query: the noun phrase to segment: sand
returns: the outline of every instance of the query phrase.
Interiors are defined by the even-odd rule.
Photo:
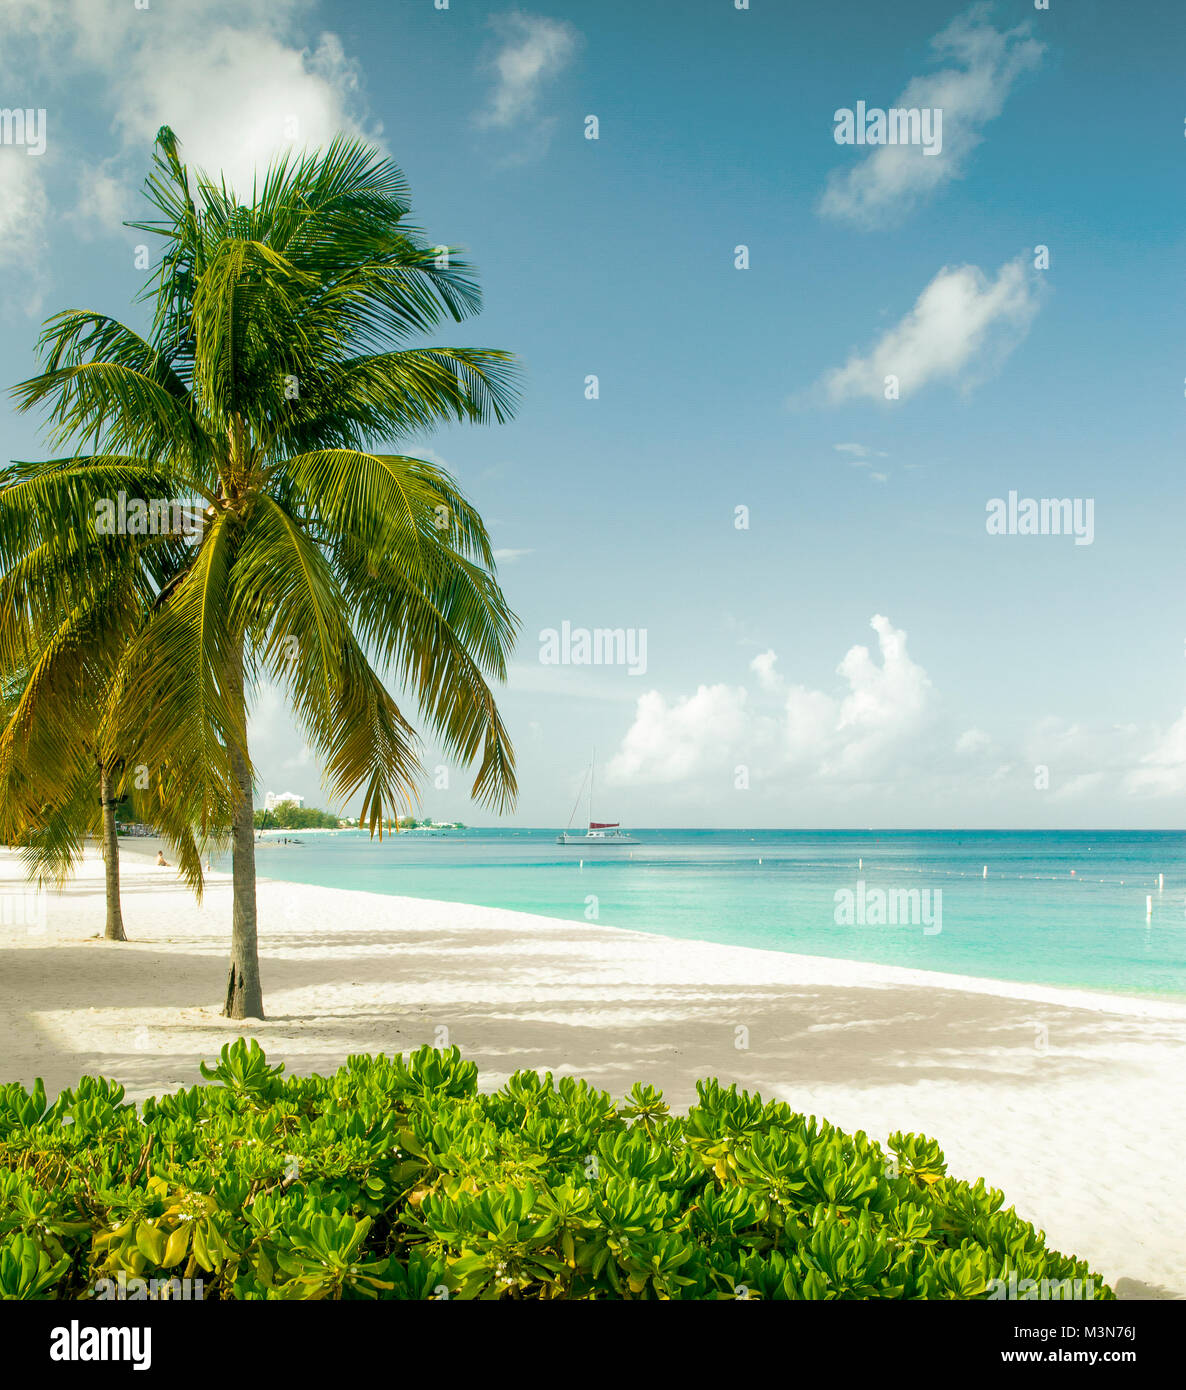
[[[620,1097],[636,1079],[660,1085],[678,1109],[694,1103],[696,1079],[712,1075],[881,1139],[896,1130],[924,1132],[942,1143],[953,1175],[989,1181],[1058,1248],[1084,1257],[1125,1297],[1186,1297],[1186,1189],[1181,1178],[1186,1142],[1186,1006],[681,940],[503,910],[261,881],[258,893],[266,1021],[236,1024],[219,1016],[230,931],[229,876],[215,875],[200,909],[171,869],[155,867],[156,841],[121,841],[127,944],[105,943],[101,860],[95,851],[61,895],[46,894],[44,919],[25,922],[21,867],[15,855],[0,849],[0,1080],[28,1083],[40,1075],[53,1094],[86,1071],[119,1080],[133,1099],[198,1080],[197,1064],[240,1033],[252,1035],[292,1072],[332,1071],[351,1053],[455,1044],[480,1066],[482,1087],[495,1088],[518,1068],[580,1075]],[[264,874],[280,847],[257,856]]]

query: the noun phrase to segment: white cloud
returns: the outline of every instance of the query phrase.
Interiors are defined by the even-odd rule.
[[[930,705],[930,682],[924,670],[906,652],[906,634],[894,628],[887,618],[877,614],[870,622],[878,637],[879,661],[862,645],[852,646],[836,670],[848,689],[838,695],[797,685],[789,688],[776,670],[776,653],[767,650],[751,661],[760,692],[778,703],[759,706],[744,687],[700,685],[695,694],[670,702],[655,690],[639,698],[634,721],[607,770],[611,781],[668,784],[740,762],[761,769],[764,776],[794,771],[845,784],[883,778],[894,755],[921,727]]]
[[[1044,48],[1023,26],[1003,32],[986,22],[991,6],[976,4],[930,41],[938,59],[950,59],[954,65],[911,80],[896,102],[867,101],[868,106],[942,110],[942,153],[927,156],[920,145],[884,145],[875,147],[854,167],[833,172],[819,206],[824,215],[869,226],[899,217],[962,172],[973,150],[982,142],[981,127],[1000,115],[1007,97],[1020,74],[1040,64]]]
[[[156,31],[137,49],[135,62],[118,85],[117,125],[128,147],[146,150],[161,124],[170,124],[182,142],[184,159],[193,166],[222,172],[243,199],[250,198],[252,177],[282,151],[323,146],[339,133],[364,134],[350,109],[360,84],[336,36],[323,33],[312,50],[301,48],[261,27],[247,32],[237,25],[225,24],[178,32]]]
[[[225,176],[243,198],[249,196],[252,177],[282,151],[322,145],[340,132],[377,139],[380,131],[362,129],[359,73],[334,34],[325,32],[311,41],[302,24],[312,8],[308,0],[196,0],[139,11],[127,0],[64,0],[52,8],[36,0],[0,0],[0,12],[7,38],[39,54],[39,63],[59,81],[95,83],[103,108],[95,111],[95,125],[112,127],[120,148],[96,168],[76,162],[77,206],[72,216],[121,233],[120,221],[138,206],[136,196],[157,130],[166,123],[176,131],[187,163]],[[43,234],[46,208],[27,203],[21,222],[30,237]],[[70,133],[51,130],[51,139],[71,145]],[[12,218],[22,205],[6,198]]]
[[[782,683],[775,670],[777,658],[774,650],[768,650],[752,659],[749,667],[757,674],[760,686],[764,689],[771,690],[778,689]]]
[[[917,726],[927,706],[931,683],[922,667],[913,662],[906,650],[906,632],[894,629],[887,618],[875,614],[870,624],[878,636],[881,665],[875,663],[867,646],[851,647],[837,670],[849,683],[849,692],[841,704],[830,761],[840,772],[862,775],[895,743]]]
[[[949,719],[925,669],[909,653],[906,634],[881,615],[872,618],[878,649],[855,644],[837,666],[837,689],[789,683],[779,672],[775,651],[766,649],[749,662],[752,684],[700,684],[693,694],[673,697],[652,689],[637,701],[627,732],[607,768],[607,780],[681,807],[714,801],[734,790],[736,770],[743,765],[763,815],[786,816],[789,807],[866,823],[908,815],[941,817],[954,807],[958,815],[1003,813],[1022,823],[1062,823],[1067,816],[1115,814],[1118,806],[1186,793],[1186,710],[1167,731],[1131,725],[1098,726],[1051,717],[1037,719],[1027,731],[1006,731],[1003,737]]]
[[[26,273],[28,294],[17,296],[32,304],[38,297],[37,285],[41,281],[37,268],[44,250],[44,230],[48,213],[48,202],[41,166],[44,158],[27,156],[23,147],[0,147],[0,269],[18,269]]]
[[[956,752],[962,755],[972,755],[980,753],[988,749],[991,745],[991,739],[987,733],[977,728],[970,728],[960,735],[955,746]]]
[[[1039,306],[1039,286],[1020,257],[1003,265],[992,279],[977,266],[944,267],[924,289],[909,313],[866,352],[852,354],[844,365],[826,373],[820,385],[831,404],[858,398],[885,400],[886,377],[896,377],[902,400],[936,380],[954,380],[966,385],[990,372],[1022,341]]]
[[[1041,719],[1032,727],[1016,760],[1024,780],[1033,783],[1040,768],[1049,787],[1042,795],[1079,809],[1093,792],[1100,794],[1096,804],[1112,807],[1128,799],[1138,800],[1186,793],[1186,710],[1168,730],[1134,724],[1096,725],[1048,717]]]
[[[505,549],[494,549],[493,554],[496,563],[512,563],[523,557],[534,553],[534,549],[519,549],[507,548]]]
[[[883,458],[889,456],[883,451],[876,450],[859,443],[838,443],[833,446],[835,450],[849,456],[851,462],[856,466],[867,466],[868,461],[872,458]]]
[[[1101,787],[1105,781],[1105,774],[1101,771],[1087,773],[1075,774],[1050,789],[1051,799],[1057,802],[1068,802],[1077,805],[1085,795]]]
[[[140,211],[137,191],[130,180],[108,171],[106,167],[83,168],[78,178],[76,207],[68,216],[77,224],[81,235],[89,239],[98,227],[114,232],[120,230],[125,221]]]
[[[638,699],[634,721],[606,772],[609,782],[641,781],[660,784],[682,782],[719,763],[722,752],[741,747],[753,731],[746,706],[749,697],[743,688],[722,685],[700,686],[694,694],[669,704],[658,691],[647,692]]]
[[[1174,795],[1186,793],[1186,709],[1181,716],[1155,743],[1153,748],[1141,758],[1141,767],[1130,774],[1126,782],[1127,789],[1135,794]]]
[[[502,128],[510,127],[535,115],[542,89],[568,65],[577,50],[579,39],[578,30],[566,22],[516,11],[490,20],[501,40],[500,47],[489,63],[496,79],[487,108],[479,118],[482,125]]]

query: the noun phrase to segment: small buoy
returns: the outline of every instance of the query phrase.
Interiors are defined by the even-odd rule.
[[[1070,876],[1075,876],[1076,872],[1073,868],[1070,872]]]
[[[859,870],[863,869],[863,858],[859,858],[858,863],[858,868]]]
[[[759,865],[762,865],[763,861],[761,857],[760,856],[758,861]]]
[[[984,865],[982,872],[982,878],[987,879],[987,865]]]
[[[583,860],[582,858],[579,862],[579,866],[582,870],[583,868]]]
[[[1159,872],[1159,880],[1158,885],[1159,891],[1163,891],[1164,887],[1164,874]]]
[[[1146,903],[1146,913],[1147,919],[1151,918],[1152,910],[1152,896],[1147,894]]]

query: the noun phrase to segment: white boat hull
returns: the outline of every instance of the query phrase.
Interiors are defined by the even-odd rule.
[[[562,833],[557,838],[556,843],[564,845],[579,846],[592,849],[601,848],[611,848],[624,845],[636,845],[641,843],[636,839],[628,835],[617,834],[611,835]]]

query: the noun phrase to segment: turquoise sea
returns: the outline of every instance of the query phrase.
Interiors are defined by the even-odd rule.
[[[1169,997],[1186,995],[1186,835],[1172,832],[642,830],[634,847],[592,852],[555,844],[556,830],[477,830],[405,833],[374,841],[363,831],[295,835],[301,844],[261,845],[256,861],[260,875],[296,882],[493,906],[680,937],[1011,980]],[[917,889],[940,930],[918,924],[879,925],[872,909],[850,924],[837,924],[837,892],[851,891],[853,904],[899,889]]]

